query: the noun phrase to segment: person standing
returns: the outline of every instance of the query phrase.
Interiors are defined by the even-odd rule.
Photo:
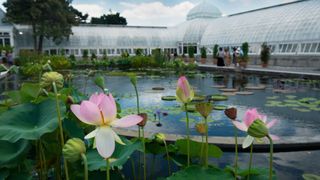
[[[224,59],[225,54],[221,46],[219,49],[218,55],[218,59],[217,66],[225,66]]]
[[[233,55],[232,62],[236,68],[237,64],[237,48],[235,47],[233,47],[233,50],[232,57]]]
[[[224,60],[225,60],[225,64],[226,66],[230,66],[231,62],[231,57],[230,56],[229,49],[227,48],[224,49],[225,53]]]

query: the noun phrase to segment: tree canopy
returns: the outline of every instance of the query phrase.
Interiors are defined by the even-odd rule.
[[[120,13],[115,13],[117,14],[109,14],[107,15],[105,14],[99,17],[92,17],[91,20],[91,24],[103,24],[120,25],[127,25],[127,23],[126,18],[125,18],[121,16],[120,17]]]
[[[19,24],[32,25],[34,44],[34,50],[41,52],[44,38],[51,39],[57,43],[61,42],[64,38],[68,38],[71,33],[72,35],[72,26],[78,24],[81,20],[82,13],[76,13],[80,11],[78,11],[71,6],[71,0],[8,0],[3,4],[6,9],[6,21]]]

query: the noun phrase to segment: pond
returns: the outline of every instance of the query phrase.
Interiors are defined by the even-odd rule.
[[[248,108],[255,108],[267,116],[268,120],[277,119],[279,123],[271,129],[272,133],[280,136],[282,140],[315,141],[319,139],[320,131],[318,127],[318,118],[320,114],[320,80],[291,79],[263,76],[236,74],[229,73],[223,74],[202,73],[188,74],[188,80],[195,90],[197,95],[206,96],[216,94],[226,94],[228,99],[224,101],[217,101],[213,102],[215,106],[222,105],[221,108],[232,106],[237,107],[238,111],[238,119],[241,120],[244,113]],[[147,124],[146,131],[167,133],[174,134],[185,134],[185,116],[181,109],[181,104],[176,101],[166,101],[162,100],[162,96],[175,96],[176,84],[178,76],[172,73],[164,73],[161,75],[140,75],[138,79],[138,89],[140,97],[141,111],[148,113],[149,120],[154,121]],[[105,79],[106,85],[110,92],[118,99],[122,109],[122,115],[136,113],[136,99],[134,90],[127,76],[116,76],[104,75]],[[209,136],[233,136],[233,126],[229,119],[225,116],[223,110],[214,110],[211,114],[209,132]],[[82,92],[86,89],[86,94],[91,94],[99,90],[93,82],[94,77],[88,79],[85,76],[77,75],[73,82],[76,88]],[[191,123],[191,134],[197,135],[195,124],[202,121],[201,117],[197,112],[190,113]],[[226,92],[221,91],[221,87],[228,88],[235,88],[241,91],[254,93],[251,95],[238,95],[234,93]],[[161,87],[165,90],[153,90],[154,87]],[[83,83],[87,81],[87,88]],[[159,114],[161,126],[159,128],[159,118]]]

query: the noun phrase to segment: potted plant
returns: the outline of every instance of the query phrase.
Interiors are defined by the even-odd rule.
[[[220,47],[216,44],[215,43],[213,50],[213,64],[217,64],[218,48]]]
[[[195,50],[194,46],[189,46],[188,48],[189,62],[190,63],[194,63],[194,56]]]
[[[263,66],[264,68],[268,66],[268,62],[270,58],[270,49],[266,42],[264,42],[261,46],[260,56],[262,68]]]
[[[203,46],[201,49],[201,64],[205,64],[206,62],[207,55],[206,50],[205,46],[204,48]]]
[[[249,60],[248,51],[249,53],[249,44],[246,42],[244,42],[241,47],[242,51],[241,53],[240,51],[239,63],[240,67],[246,68],[247,66],[247,64]]]

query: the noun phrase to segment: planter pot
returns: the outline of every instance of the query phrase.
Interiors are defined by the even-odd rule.
[[[193,64],[195,59],[193,58],[189,58],[189,63]]]
[[[201,64],[206,64],[206,58],[201,58]]]
[[[260,65],[264,68],[268,67],[268,63],[263,63]]]
[[[244,61],[240,61],[239,64],[240,67],[245,68],[247,67],[247,62]]]

